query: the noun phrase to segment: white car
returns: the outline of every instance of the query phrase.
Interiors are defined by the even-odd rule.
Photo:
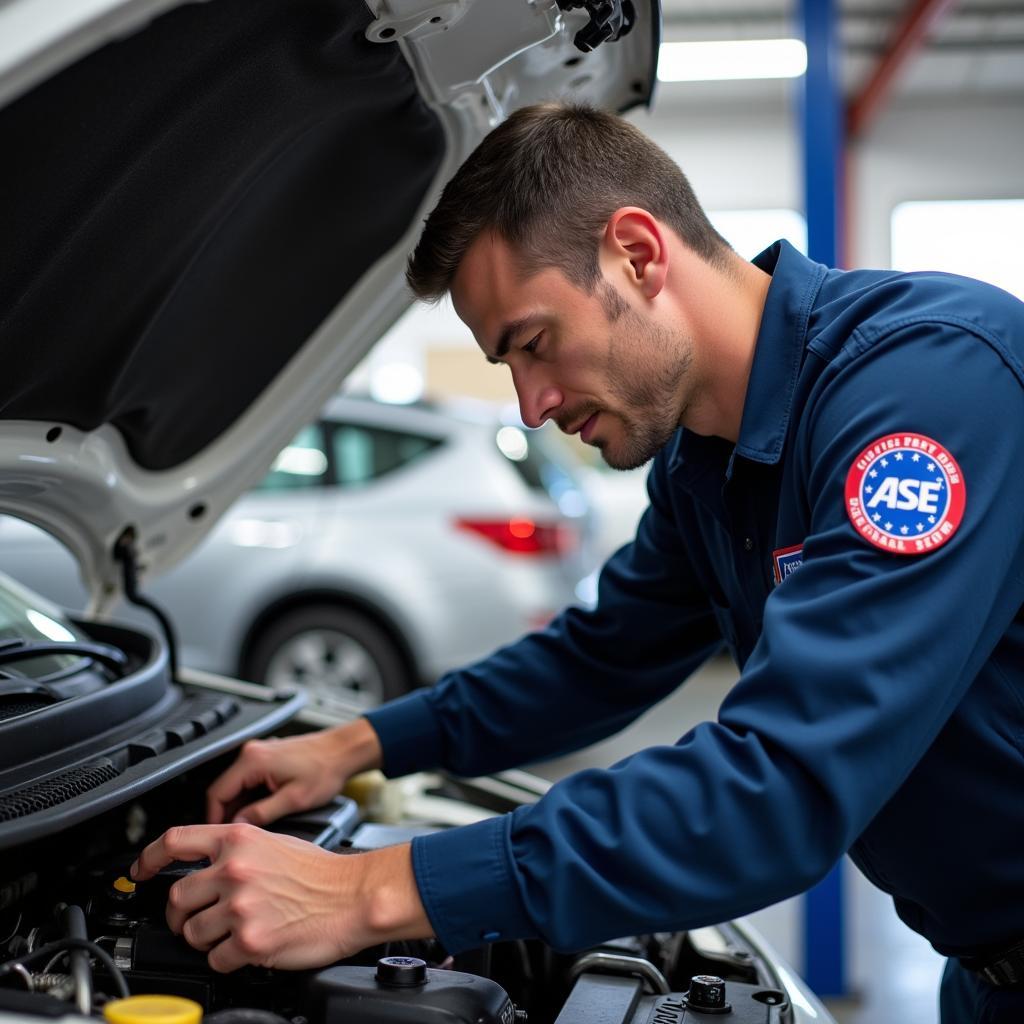
[[[622,111],[651,97],[660,27],[657,0],[80,0],[10,0],[0,5],[0,232],[5,250],[0,266],[0,510],[47,530],[75,555],[91,596],[87,613],[71,617],[11,583],[0,588],[0,1024],[47,1019],[79,1024],[105,1013],[112,1024],[159,1020],[213,1024],[370,1024],[387,1021],[510,1024],[683,1022],[710,1019],[729,1002],[732,1021],[801,1024],[831,1019],[797,979],[746,930],[728,923],[691,933],[633,936],[566,956],[540,942],[497,942],[451,959],[435,942],[397,943],[314,973],[248,969],[221,976],[165,925],[164,906],[168,884],[197,866],[177,862],[137,889],[123,874],[142,845],[172,825],[202,820],[204,788],[247,737],[295,727],[304,697],[183,667],[170,622],[157,632],[107,621],[122,594],[144,605],[154,581],[198,547],[237,498],[256,484],[408,302],[401,274],[422,218],[455,168],[491,127],[518,106],[559,95]],[[348,798],[274,826],[338,852],[369,848],[514,807],[543,789],[522,776],[466,781],[421,776],[399,783],[405,802],[373,798],[365,811]],[[128,994],[193,1000],[186,1004],[119,1002]]]
[[[476,659],[542,625],[576,598],[577,583],[594,565],[588,503],[560,446],[545,442],[548,430],[529,431],[483,404],[391,406],[361,398],[337,397],[280,452],[270,472],[231,508],[190,556],[147,587],[147,592],[174,620],[183,664],[280,688],[301,685],[316,702],[372,707]],[[14,517],[0,517],[0,569],[66,608],[83,609],[88,597],[72,555],[44,531]],[[111,613],[118,620],[150,624],[152,616],[123,602]]]

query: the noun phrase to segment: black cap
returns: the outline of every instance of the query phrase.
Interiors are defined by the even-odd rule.
[[[720,977],[708,975],[699,975],[692,977],[686,997],[687,1005],[693,1010],[706,1013],[725,1013],[731,1009],[730,1005],[726,1000],[726,985],[724,980]]]
[[[424,984],[427,980],[426,969],[426,962],[422,959],[410,957],[386,957],[378,960],[376,975],[376,982],[391,987],[412,987]]]

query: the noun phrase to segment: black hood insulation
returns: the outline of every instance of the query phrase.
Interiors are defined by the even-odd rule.
[[[151,471],[174,467],[200,451],[232,424],[267,386],[365,271],[404,235],[443,159],[446,144],[441,124],[419,95],[409,68],[395,45],[371,44],[362,35],[372,16],[360,0],[217,0],[175,9],[130,38],[107,45],[0,111],[0,235],[5,253],[0,264],[0,417],[60,422],[88,431],[109,422],[122,432],[135,461]]]

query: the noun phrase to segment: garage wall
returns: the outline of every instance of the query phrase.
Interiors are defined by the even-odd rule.
[[[862,266],[889,266],[889,220],[893,207],[906,200],[1024,198],[1024,101],[1020,97],[948,108],[897,108],[884,115],[853,160],[852,197],[857,215],[853,242],[856,260]]]
[[[801,208],[799,154],[796,133],[798,126],[792,113],[781,104],[752,109],[707,109],[673,99],[664,88],[653,112],[637,111],[629,119],[661,145],[680,166],[706,209]]]

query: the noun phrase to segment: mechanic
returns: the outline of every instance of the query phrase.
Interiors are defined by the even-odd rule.
[[[220,971],[246,964],[318,966],[382,940],[435,935],[453,953],[501,939],[537,936],[565,951],[626,934],[694,928],[748,913],[814,886],[847,850],[868,878],[894,896],[899,915],[949,957],[942,993],[944,1022],[1024,1020],[1024,800],[1024,368],[1024,304],[993,287],[949,275],[827,270],[780,241],[748,264],[713,230],[677,165],[630,124],[588,108],[542,105],[518,111],[486,138],[445,189],[410,262],[408,280],[420,298],[448,293],[490,362],[509,366],[527,425],[552,419],[623,469],[653,460],[648,507],[634,539],[603,567],[596,609],[569,608],[552,625],[351,724],[303,737],[250,743],[208,792],[209,824],[173,829],[142,852],[133,876],[144,880],[172,859],[208,857],[212,865],[172,887],[167,920]],[[613,734],[667,695],[725,642],[743,671],[717,716],[667,745],[561,780],[534,807],[383,850],[344,859],[252,827],[329,799],[352,773],[379,765],[391,776],[439,766],[467,777],[566,754]],[[238,810],[244,791],[263,783],[272,794]]]

